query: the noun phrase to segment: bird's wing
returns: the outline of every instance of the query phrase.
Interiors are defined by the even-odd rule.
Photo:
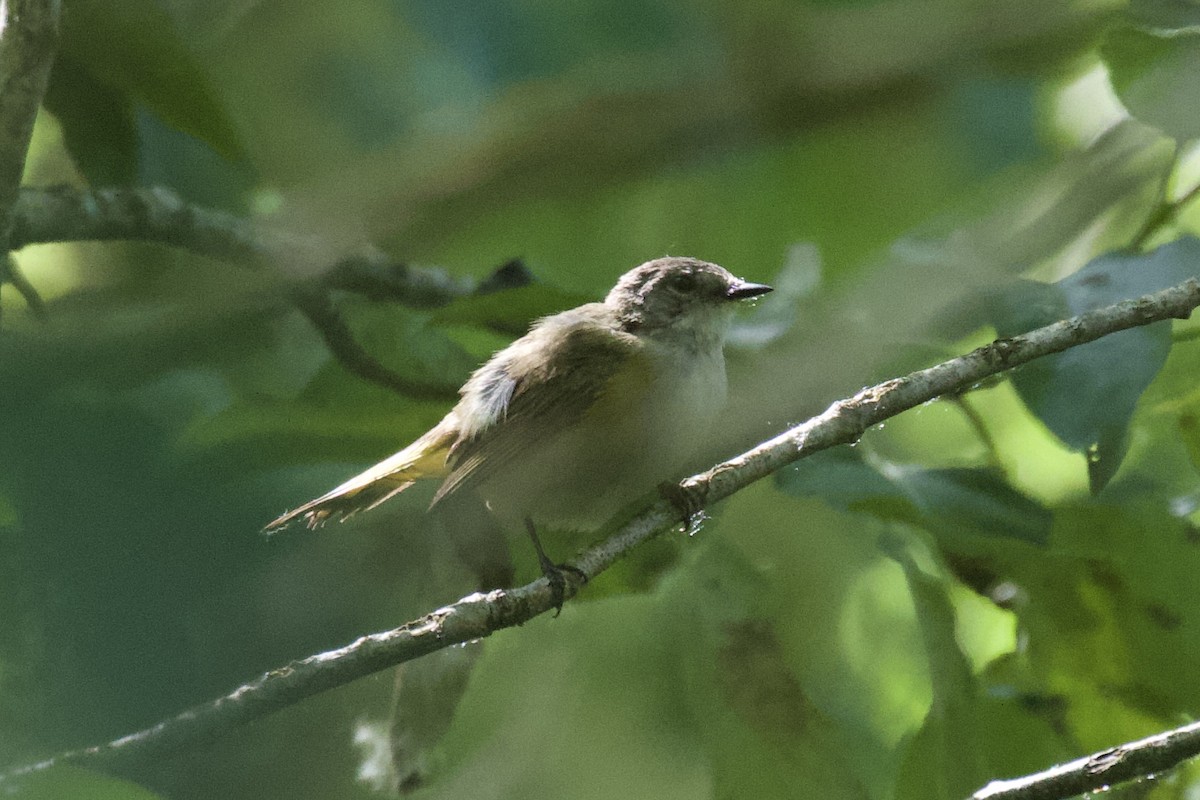
[[[465,433],[451,448],[448,460],[449,473],[433,500],[434,505],[455,491],[479,485],[498,470],[506,468],[521,451],[546,444],[586,414],[616,374],[631,367],[642,349],[636,337],[616,329],[605,319],[601,325],[595,316],[602,313],[597,306],[587,306],[546,319],[523,340],[499,355],[492,371],[481,370],[464,389],[464,400],[460,409],[474,397],[479,406],[492,411],[487,424]]]

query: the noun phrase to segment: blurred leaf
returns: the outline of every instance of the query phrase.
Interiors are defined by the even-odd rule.
[[[247,160],[233,161],[201,139],[163,119],[138,102],[136,117],[139,146],[139,181],[146,184],[169,186],[191,202],[199,205],[227,209],[237,212],[243,211],[246,199],[257,185],[254,171]]]
[[[783,267],[769,283],[774,288],[771,293],[755,301],[751,312],[738,314],[726,339],[728,346],[747,348],[761,348],[780,338],[792,328],[797,320],[797,304],[813,292],[821,281],[821,256],[815,244],[798,242],[790,247]]]
[[[908,504],[903,492],[874,468],[868,465],[857,450],[839,447],[815,454],[776,474],[775,481],[782,490],[796,496],[817,496],[825,501],[838,510],[854,510],[862,503],[891,499]]]
[[[585,303],[601,299],[567,291],[544,283],[539,283],[517,288],[472,295],[459,299],[434,312],[432,319],[436,322],[450,324],[465,324],[486,326],[515,335],[523,335],[534,320]]]
[[[1200,136],[1200,105],[1194,102],[1195,88],[1200,81],[1200,29],[1179,30],[1168,34],[1127,26],[1112,28],[1101,49],[1114,89],[1124,105],[1138,119],[1181,141]]]
[[[716,795],[773,798],[794,797],[798,784],[817,798],[865,798],[869,795],[845,762],[838,721],[826,715],[805,694],[786,652],[771,625],[763,620],[749,619],[728,622],[715,652],[711,651],[713,630],[693,640],[690,663],[705,665],[687,685],[704,720],[703,737],[718,740],[709,744],[716,781]]]
[[[483,642],[475,642],[466,646],[447,648],[415,661],[403,664],[397,669],[395,702],[388,732],[388,752],[396,786],[411,790],[422,784],[430,771],[430,757],[452,724],[455,713],[483,647]]]
[[[752,554],[729,544],[724,536],[701,543],[702,551],[663,586],[664,619],[675,620],[670,641],[677,665],[673,673],[686,708],[701,724],[695,726],[696,743],[709,758],[716,797],[792,798],[800,784],[816,798],[866,798],[865,779],[855,762],[877,752],[878,743],[854,738],[853,712],[838,706],[829,694],[814,694],[814,682],[795,637],[813,636],[812,628],[830,631],[823,623],[800,619],[791,598],[780,597],[758,568],[747,560]],[[798,547],[777,554],[780,561],[792,565],[806,548]],[[843,654],[825,651],[836,662]],[[837,651],[837,640],[824,642]]]
[[[912,467],[901,467],[887,470],[893,481],[902,488],[920,512],[932,520],[930,526],[936,534],[940,528],[952,531],[963,529],[989,536],[1015,538],[1035,544],[1044,544],[1049,536],[1051,517],[1046,509],[1010,486],[997,470],[978,468],[923,469]]]
[[[1097,439],[1087,452],[1087,464],[1089,488],[1092,494],[1100,492],[1117,473],[1129,448],[1127,431],[1123,430],[1104,429],[1097,431]]]
[[[442,404],[396,399],[395,408],[390,411],[379,409],[373,412],[352,405],[336,406],[318,403],[265,403],[255,406],[239,405],[211,418],[197,421],[179,439],[182,454],[198,455],[210,449],[239,450],[248,462],[264,465],[305,464],[328,462],[368,464],[380,460],[415,439],[438,421],[447,409]],[[381,389],[381,393],[395,397],[390,391]]]
[[[342,306],[357,341],[369,354],[391,369],[413,380],[444,388],[447,400],[453,400],[458,389],[479,364],[479,359],[454,340],[445,329],[431,324],[431,318],[424,314],[388,304],[347,301]],[[318,376],[305,395],[323,391],[329,396],[337,395],[339,384],[358,379],[349,377],[340,365],[330,362]]]
[[[1180,413],[1178,420],[1178,427],[1181,436],[1186,445],[1188,453],[1194,467],[1200,471],[1200,404],[1194,404],[1193,408]]]
[[[135,183],[137,178],[137,136],[132,105],[127,95],[100,80],[65,51],[56,57],[45,101],[46,108],[59,120],[67,148],[79,169],[92,185],[125,185]]]
[[[0,528],[3,528],[15,526],[18,520],[18,516],[17,511],[9,496],[5,494],[0,494]]]
[[[1191,27],[1200,26],[1200,4],[1194,0],[1131,0],[1127,13],[1135,23],[1141,26],[1166,30],[1175,30]]]
[[[1089,476],[1097,492],[1115,472],[1123,456],[1125,431],[1140,397],[1165,362],[1171,346],[1171,322],[1164,322],[1120,332],[1036,361],[1012,373],[1012,382],[1026,404],[1062,442],[1079,451],[1090,451]],[[1051,287],[1023,283],[992,309],[998,334],[1009,337],[1058,319],[1159,290],[1200,274],[1200,240],[1186,237],[1144,254],[1106,254]]]
[[[1152,733],[1173,710],[1200,702],[1200,687],[1188,677],[1200,654],[1200,609],[1194,601],[1195,576],[1200,567],[1200,550],[1193,527],[1171,515],[1168,505],[1154,502],[1115,504],[1090,502],[1057,510],[1052,549],[1043,558],[1012,562],[1012,577],[1029,596],[1020,611],[1022,627],[1039,645],[1028,650],[1037,681],[1072,693],[1068,717],[1074,730],[1088,737],[1078,745],[1084,751],[1102,746],[1103,741],[1132,739]]]
[[[830,766],[843,777],[829,783],[845,792],[858,783],[873,797],[890,796],[903,740],[918,729],[929,711],[930,676],[909,591],[900,567],[879,552],[877,542],[882,525],[869,516],[838,513],[818,501],[792,499],[763,482],[730,498],[717,530],[700,534],[703,551],[666,586],[675,594],[671,615],[695,619],[690,628],[704,632],[702,641],[687,641],[680,645],[696,655],[685,659],[687,681],[711,681],[712,661],[705,653],[725,645],[731,628],[749,623],[768,626],[778,645],[782,667],[796,681],[804,698],[803,731],[784,736],[790,748],[826,759],[814,772],[823,775]],[[791,776],[792,765],[773,765],[773,759],[791,759],[791,751],[761,736],[748,721],[733,726],[729,710],[706,712],[700,716],[723,723],[707,735],[708,747],[719,752],[734,735],[752,754],[764,776],[755,777],[756,763],[738,764],[738,749],[723,754],[731,782],[740,777],[765,783],[771,775]],[[711,703],[702,690],[687,695]],[[734,788],[725,796],[741,796]]]
[[[1031,74],[1025,77],[966,75],[953,86],[952,105],[947,111],[953,124],[963,129],[964,138],[975,143],[970,152],[981,175],[992,173],[1010,165],[1022,163],[1038,157],[1041,147],[1037,118],[1037,97],[1040,90],[1039,82]],[[1021,59],[1011,59],[1018,72],[1028,72],[1027,65],[1020,64]]]
[[[857,451],[840,447],[803,460],[796,467],[777,473],[777,486],[796,496],[820,496],[836,508],[868,514],[880,519],[901,521],[924,527],[942,536],[958,537],[966,532],[989,537],[1013,538],[1042,545],[1048,540],[1051,517],[1047,510],[1009,485],[998,471],[981,468],[952,468],[932,469],[888,463],[877,457],[868,461]]]
[[[658,599],[647,595],[629,595],[566,607],[559,619],[540,618],[523,625],[520,636],[492,637],[478,661],[462,702],[440,749],[437,773],[421,795],[430,798],[457,798],[476,793],[484,781],[493,797],[618,797],[692,798],[711,795],[712,778],[704,752],[694,744],[697,730],[686,706],[681,704],[676,669],[665,668],[677,660],[663,642],[663,624],[674,627],[657,609]]]
[[[155,800],[161,796],[131,782],[70,766],[61,766],[18,779],[5,786],[4,796],[13,800],[62,800],[66,798],[86,798],[90,800]]]
[[[979,693],[978,684],[957,641],[955,612],[947,594],[948,582],[924,571],[899,537],[887,536],[884,548],[903,569],[913,600],[926,654],[929,660],[933,699],[923,728],[908,744],[898,777],[897,797],[928,798],[932,800],[954,800],[968,795],[990,777],[987,767],[988,752],[982,740],[986,725],[977,708]]]
[[[243,152],[235,129],[205,71],[194,57],[168,14],[156,0],[69,0],[63,16],[62,52],[93,75],[95,82],[108,84],[117,95],[136,98],[170,125],[207,143],[227,160],[238,160]]]

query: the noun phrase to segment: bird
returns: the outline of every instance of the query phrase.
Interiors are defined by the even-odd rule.
[[[461,386],[459,401],[438,424],[403,449],[324,494],[273,519],[264,529],[273,532],[301,519],[311,527],[375,508],[421,480],[440,480],[430,508],[457,494],[474,491],[501,523],[523,523],[534,544],[543,572],[561,588],[561,568],[547,557],[536,533],[539,526],[588,532],[601,526],[619,511],[658,486],[679,479],[725,403],[727,384],[723,346],[737,302],[767,293],[772,287],[739,279],[722,267],[696,258],[666,256],[646,262],[623,274],[602,302],[586,304],[537,320],[526,334],[492,356]]]

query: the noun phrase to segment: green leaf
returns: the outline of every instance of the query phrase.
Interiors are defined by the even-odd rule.
[[[881,519],[907,522],[928,529],[942,537],[959,537],[965,532],[988,537],[1014,538],[1042,545],[1048,540],[1051,518],[1047,510],[1009,485],[998,472],[988,469],[962,468],[925,469],[921,467],[893,464],[876,458],[868,462],[858,452],[843,448],[824,452],[804,460],[794,468],[778,474],[777,483],[783,490],[798,496],[819,496],[838,509],[865,513]]]
[[[890,796],[902,741],[918,729],[928,713],[930,677],[911,597],[900,567],[880,553],[876,543],[882,526],[869,516],[837,513],[817,501],[792,499],[761,483],[730,498],[716,530],[702,532],[697,539],[711,543],[675,581],[664,582],[678,597],[669,617],[689,620],[684,647],[697,651],[683,660],[688,680],[704,681],[712,668],[702,648],[721,648],[734,627],[767,626],[778,643],[781,667],[794,677],[815,714],[805,717],[810,726],[797,735],[781,725],[770,726],[782,740],[744,738],[788,761],[786,742],[829,757],[840,772],[866,786],[873,797]],[[733,779],[753,771],[754,764],[734,764],[735,752],[726,767]],[[770,753],[752,755],[763,773],[772,768]],[[724,739],[721,729],[710,733],[711,748],[720,748]],[[708,642],[691,642],[702,629]],[[781,767],[786,777],[793,766],[785,764]],[[730,790],[717,796],[742,796]],[[813,797],[828,796],[814,788]]]
[[[957,642],[955,612],[948,595],[948,585],[945,580],[929,573],[921,567],[900,537],[885,537],[884,548],[903,569],[913,601],[930,670],[933,697],[928,716],[922,729],[909,743],[899,772],[897,796],[950,799],[966,796],[988,778],[986,763],[988,752],[981,740],[986,725],[977,712],[979,689],[969,664]]]
[[[999,472],[989,469],[954,468],[940,469],[924,469],[912,467],[898,467],[889,471],[893,480],[928,521],[927,525],[935,532],[967,530],[987,536],[1014,538],[1036,544],[1043,544],[1048,540],[1051,520],[1050,513],[1039,504],[1011,487]]]
[[[5,783],[4,796],[13,800],[56,800],[73,797],[95,800],[155,800],[160,796],[133,783],[70,766],[59,766]]]
[[[1200,3],[1195,0],[1132,0],[1127,12],[1131,19],[1140,26],[1165,30],[1177,30],[1190,27],[1200,26]]]
[[[824,625],[794,613],[793,597],[780,597],[743,551],[713,538],[676,579],[663,583],[664,619],[674,620],[670,647],[678,660],[674,675],[686,709],[704,724],[695,727],[696,746],[709,757],[717,797],[792,797],[798,784],[822,798],[858,798],[868,796],[865,785],[868,780],[856,762],[879,752],[879,742],[867,740],[873,732],[856,738],[851,710],[840,706],[814,682],[813,667],[795,637],[807,638]],[[779,566],[794,567],[806,548],[775,551]],[[822,638],[823,654],[845,666],[838,642]]]
[[[1042,684],[1070,690],[1074,695],[1069,715],[1074,728],[1093,737],[1082,749],[1093,749],[1101,738],[1108,741],[1133,739],[1165,726],[1180,707],[1190,707],[1200,701],[1200,688],[1191,677],[1200,654],[1200,608],[1195,601],[1195,576],[1200,568],[1200,554],[1193,526],[1173,516],[1166,503],[1115,504],[1091,502],[1057,510],[1051,551],[1044,558],[1013,561],[1011,578],[1027,592],[1028,600],[1020,610],[1022,628],[1037,645],[1029,649],[1030,662]]]
[[[432,317],[435,322],[450,324],[466,324],[490,327],[516,335],[524,334],[533,320],[597,299],[567,291],[545,284],[539,283],[508,290],[472,295],[458,300],[436,311]]]
[[[776,473],[776,484],[784,491],[797,496],[818,496],[838,510],[853,510],[865,501],[876,501],[882,499],[906,500],[901,491],[875,469],[866,464],[858,451],[847,448],[834,448],[803,459],[792,467]]]
[[[1140,120],[1181,141],[1200,136],[1200,104],[1195,103],[1196,87],[1200,81],[1200,30],[1192,28],[1172,32],[1156,31],[1123,25],[1110,31],[1102,48],[1102,54],[1107,65],[1114,90],[1127,109]]]
[[[114,95],[132,98],[144,104],[168,124],[205,142],[228,160],[238,160],[243,152],[236,131],[206,73],[190,51],[168,13],[154,0],[69,0],[63,16],[62,54],[88,71],[96,82],[108,85]]]
[[[1200,403],[1195,403],[1192,408],[1181,412],[1178,418],[1178,426],[1181,437],[1186,446],[1189,457],[1194,467],[1200,471]]]
[[[614,797],[692,798],[710,794],[712,778],[704,751],[696,746],[697,726],[680,699],[676,656],[662,643],[663,630],[655,599],[645,594],[567,606],[559,619],[539,618],[524,625],[520,637],[492,637],[486,641],[454,720],[440,746],[440,753],[423,798],[458,798],[480,783],[480,775],[497,788],[496,797],[560,797],[564,786],[571,786],[574,797]]]
[[[1033,362],[1012,373],[1013,385],[1031,410],[1067,446],[1089,453],[1089,473],[1094,491],[1104,487],[1123,459],[1125,432],[1139,399],[1164,364],[1171,346],[1170,322],[1162,322],[1113,334],[1096,341]],[[1000,336],[1011,336],[1062,318],[1166,288],[1200,273],[1200,241],[1188,236],[1145,254],[1106,254],[1051,287],[1023,284],[994,309],[995,325]]]
[[[81,172],[92,185],[129,184],[136,182],[138,142],[133,108],[129,96],[96,78],[86,67],[65,52],[56,58],[45,100],[46,108],[59,120],[67,148]]]

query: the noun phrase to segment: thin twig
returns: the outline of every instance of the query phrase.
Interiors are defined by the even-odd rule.
[[[1131,238],[1130,249],[1135,250],[1140,250],[1158,230],[1176,217],[1186,206],[1200,195],[1200,182],[1178,198],[1172,201],[1165,200],[1157,205],[1151,212],[1137,233]]]
[[[1000,456],[997,442],[988,429],[985,419],[968,399],[966,393],[957,393],[946,398],[956,406],[965,417],[969,425],[986,450],[988,462],[993,468],[1003,472],[1005,467]]]
[[[27,279],[11,253],[7,253],[0,264],[0,284],[7,283],[13,286],[21,296],[34,316],[40,321],[44,322],[49,320],[44,301],[36,289]]]
[[[664,499],[646,508],[610,537],[583,552],[572,565],[580,573],[565,571],[565,592],[557,597],[545,577],[518,588],[471,595],[393,630],[365,636],[340,649],[318,654],[269,672],[225,696],[193,708],[152,727],[108,743],[66,753],[0,774],[0,782],[64,763],[97,765],[165,754],[216,739],[236,727],[328,689],[448,646],[488,636],[501,629],[518,625],[576,595],[583,581],[593,579],[634,547],[679,523],[677,507]],[[837,402],[820,415],[736,457],[682,482],[679,489],[699,509],[722,499],[794,461],[835,445],[857,441],[868,429],[894,415],[1040,357],[1088,342],[1117,331],[1173,318],[1186,318],[1200,303],[1200,281],[1193,279],[1167,290],[1106,307],[1017,336],[996,341],[958,358],[866,389],[851,398]]]
[[[331,352],[340,364],[350,372],[365,380],[381,385],[405,396],[423,399],[441,400],[454,398],[457,393],[457,384],[453,385],[436,381],[425,382],[406,377],[385,366],[376,359],[355,339],[348,323],[334,305],[328,293],[322,290],[296,290],[292,296],[293,302],[320,334]]]

